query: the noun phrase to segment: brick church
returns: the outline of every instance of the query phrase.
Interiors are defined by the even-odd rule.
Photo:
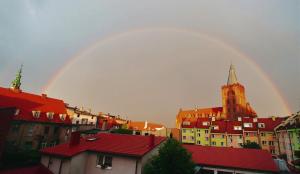
[[[238,117],[257,117],[257,114],[247,101],[245,93],[245,87],[238,82],[234,66],[231,64],[227,81],[227,85],[222,86],[222,107],[206,108],[200,108],[185,110],[180,109],[178,114],[176,118],[176,128],[180,128],[182,123],[186,118],[191,120],[199,118],[204,118],[213,117],[217,120],[237,120]]]

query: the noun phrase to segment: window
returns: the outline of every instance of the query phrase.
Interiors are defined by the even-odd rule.
[[[242,127],[240,126],[234,126],[234,130],[242,130]]]
[[[197,129],[197,132],[201,132],[201,130],[199,129]]]
[[[276,150],[272,149],[270,150],[272,154],[275,154],[275,151]]]
[[[242,139],[242,135],[240,135],[239,138]]]
[[[225,135],[222,135],[223,140],[225,137]]]
[[[208,126],[209,124],[209,122],[203,122],[203,124],[202,122],[203,126]]]
[[[214,141],[212,141],[212,146],[215,146],[216,144],[216,142]]]
[[[196,135],[199,137],[202,135],[199,133]]]
[[[183,140],[186,140],[186,136],[183,136]]]
[[[208,134],[208,130],[205,130],[205,134]]]
[[[60,118],[63,122],[66,118],[66,114],[60,114]]]
[[[205,140],[208,141],[209,141],[209,137],[205,137]]]
[[[263,123],[258,123],[258,127],[261,128],[265,128],[265,124]]]
[[[261,133],[261,136],[264,137],[265,135],[265,133]]]
[[[49,129],[49,126],[46,126],[44,130],[44,134],[48,135],[49,131],[50,127]]]
[[[50,120],[53,119],[54,113],[52,112],[47,112],[46,114],[48,119]]]
[[[246,137],[247,136],[251,135],[249,133],[245,133]]]
[[[38,111],[32,111],[33,117],[35,118],[39,118],[40,117],[40,113],[42,112]]]
[[[83,118],[81,121],[81,124],[88,124],[88,119]]]
[[[221,146],[224,146],[224,142],[221,142]]]
[[[266,145],[267,142],[266,141],[262,141],[262,144],[265,145]]]
[[[191,140],[194,140],[194,138],[195,137],[191,136]]]
[[[252,127],[252,123],[244,123],[244,127]]]
[[[97,166],[95,167],[101,167],[103,169],[111,169],[112,167],[112,156],[108,156],[100,154],[97,156]]]
[[[201,141],[198,140],[197,143],[199,145],[201,145]]]
[[[33,135],[34,125],[32,124],[30,124],[28,128],[28,131],[27,136],[32,136]]]
[[[215,135],[213,134],[210,136],[213,138],[215,138]]]
[[[213,130],[218,130],[219,128],[219,126],[215,126],[217,125],[213,126]]]
[[[273,141],[269,141],[269,145],[272,146],[274,145],[274,142]]]
[[[183,133],[186,133],[186,131],[187,130],[183,129]]]

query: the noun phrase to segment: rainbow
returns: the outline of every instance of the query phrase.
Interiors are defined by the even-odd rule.
[[[100,45],[103,45],[109,42],[117,40],[130,35],[138,33],[157,32],[174,32],[183,34],[187,34],[191,35],[200,39],[204,39],[217,45],[220,46],[229,51],[244,59],[248,63],[253,66],[258,73],[269,83],[272,89],[277,96],[282,102],[288,114],[292,113],[288,103],[286,99],[285,99],[271,79],[254,60],[241,51],[239,49],[228,44],[222,40],[211,36],[206,33],[200,32],[195,30],[178,28],[160,27],[153,27],[149,28],[143,28],[135,29],[120,33],[114,33],[110,35],[103,38],[98,39],[88,46],[83,48],[67,60],[61,68],[56,72],[53,75],[48,82],[43,88],[42,91],[46,93],[48,89],[52,86],[58,77],[66,71],[75,61]]]

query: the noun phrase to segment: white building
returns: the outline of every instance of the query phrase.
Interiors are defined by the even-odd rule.
[[[98,173],[109,174],[141,174],[143,167],[150,157],[158,153],[158,148],[166,139],[162,137],[127,135],[103,133],[98,134],[92,137],[81,139],[78,132],[74,132],[72,135],[71,140],[69,144],[64,144],[42,150],[42,154],[41,163],[55,174],[94,174]]]

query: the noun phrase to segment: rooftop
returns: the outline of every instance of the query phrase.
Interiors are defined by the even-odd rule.
[[[19,109],[19,113],[14,118],[14,120],[18,120],[36,122],[47,122],[56,123],[71,124],[71,120],[67,114],[66,108],[64,102],[61,100],[48,97],[45,95],[38,95],[25,92],[19,90],[15,90],[8,88],[4,88],[0,87],[0,107],[15,107]],[[37,118],[33,117],[32,111],[40,111],[40,116]],[[46,113],[49,112],[54,112],[53,119],[48,119]],[[60,119],[60,114],[64,114],[66,115],[65,119]]]
[[[264,150],[252,149],[235,148],[227,147],[211,147],[207,146],[187,145],[183,145],[188,151],[192,153],[192,158],[195,163],[199,165],[210,166],[214,166],[228,168],[232,168],[250,170],[259,171],[278,172],[278,168],[272,158],[272,155],[268,152]]]
[[[166,139],[163,137],[154,137],[154,147],[149,146],[150,136],[127,135],[123,134],[100,133],[93,136],[96,140],[90,141],[88,139],[92,137],[82,138],[81,137],[80,144],[70,147],[69,143],[57,145],[57,146],[44,149],[40,151],[45,154],[62,156],[65,157],[71,157],[85,151],[89,151],[106,153],[138,157],[142,156],[163,142]]]

